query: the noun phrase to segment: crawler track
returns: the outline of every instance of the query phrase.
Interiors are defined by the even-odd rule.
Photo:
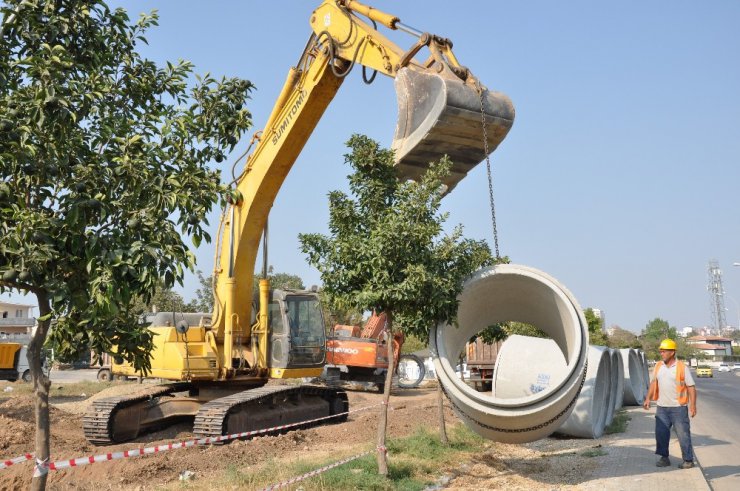
[[[113,423],[115,418],[116,412],[122,409],[144,401],[154,401],[163,396],[192,389],[192,383],[182,382],[155,386],[138,393],[116,397],[100,399],[92,403],[92,407],[83,418],[83,428],[86,439],[96,445],[107,445],[131,439],[128,435],[124,436],[116,434]]]
[[[346,393],[339,389],[308,385],[301,386],[268,386],[250,390],[213,400],[203,405],[195,418],[194,431],[199,436],[212,437],[278,426],[346,412],[349,406]],[[339,422],[346,421],[348,415],[344,414],[326,422]],[[321,424],[318,422],[308,426]]]

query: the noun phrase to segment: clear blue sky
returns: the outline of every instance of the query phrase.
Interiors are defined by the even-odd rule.
[[[553,275],[571,289],[582,305],[604,309],[608,323],[639,332],[651,318],[662,317],[677,327],[707,325],[710,321],[707,269],[709,258],[719,260],[727,294],[740,303],[740,268],[731,265],[740,259],[740,34],[740,2],[631,1],[606,4],[588,1],[554,2],[437,1],[411,2],[376,0],[371,5],[399,16],[403,23],[453,39],[458,58],[490,88],[505,92],[513,99],[517,114],[513,129],[493,157],[495,187],[501,249],[517,263],[533,266]],[[197,72],[248,78],[257,86],[250,105],[257,131],[264,124],[289,67],[295,64],[311,31],[307,22],[318,1],[245,2],[180,1],[115,1],[133,15],[156,8],[160,11],[160,26],[149,33],[144,55],[158,62],[183,58],[195,62]],[[345,142],[353,132],[365,133],[389,147],[395,126],[396,106],[392,80],[381,77],[368,88],[357,70],[347,80],[298,159],[276,201],[270,219],[270,262],[277,271],[299,274],[308,285],[321,282],[299,251],[298,232],[326,232],[328,191],[346,188]],[[469,237],[491,240],[485,169],[481,164],[445,199],[444,206],[450,213],[449,226],[462,222]],[[199,269],[211,272],[212,247],[204,244],[198,252]],[[727,322],[737,326],[740,306],[727,298]],[[189,276],[182,294],[190,299],[198,283]],[[391,36],[404,47],[414,42],[404,35]],[[246,136],[232,158],[246,149]]]

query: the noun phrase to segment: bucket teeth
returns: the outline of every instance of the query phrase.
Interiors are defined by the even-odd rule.
[[[472,86],[446,72],[440,74],[430,73],[407,66],[398,72],[395,81],[398,104],[398,120],[392,148],[395,152],[400,178],[418,180],[431,163],[447,155],[453,163],[451,173],[444,181],[448,193],[479,163],[486,158],[481,117],[481,103],[478,91]],[[489,153],[494,151],[507,134],[514,121],[514,108],[510,99],[504,94],[483,89],[483,100]]]

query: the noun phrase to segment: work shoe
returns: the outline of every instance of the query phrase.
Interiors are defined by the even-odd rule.
[[[656,462],[656,466],[659,467],[665,467],[670,466],[670,461],[668,457],[662,457]]]
[[[693,461],[683,461],[682,463],[678,465],[678,468],[683,469],[689,469],[694,467],[695,465]]]

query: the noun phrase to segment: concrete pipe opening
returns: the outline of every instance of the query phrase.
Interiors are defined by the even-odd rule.
[[[614,402],[612,416],[616,413],[617,410],[621,409],[623,405],[624,381],[624,369],[621,356],[618,349],[610,348],[610,351],[612,359],[612,371],[616,381],[613,386],[612,390],[614,395]]]
[[[588,366],[585,383],[570,415],[559,429],[558,433],[570,436],[586,438],[599,438],[603,434],[606,423],[607,414],[611,398],[610,394],[612,390],[611,377],[611,357],[607,348],[600,346],[589,346],[588,359]]]
[[[459,298],[458,327],[439,324],[430,331],[430,346],[438,379],[457,414],[474,431],[484,437],[497,441],[511,443],[531,442],[549,435],[556,430],[572,410],[584,379],[588,344],[587,324],[581,309],[573,295],[554,278],[536,269],[520,265],[504,264],[480,270],[467,281]],[[520,391],[506,395],[477,392],[458,378],[454,372],[458,357],[471,337],[489,326],[508,321],[518,321],[537,327],[550,336],[558,347],[565,361],[565,369],[561,376],[541,379],[536,391]],[[531,361],[529,356],[520,358],[518,366],[523,368]],[[526,380],[527,385],[538,381]],[[537,353],[529,353],[536,358]]]
[[[622,358],[624,373],[624,378],[623,405],[627,406],[642,405],[644,398],[642,382],[641,367],[636,350],[632,349],[619,349]]]

